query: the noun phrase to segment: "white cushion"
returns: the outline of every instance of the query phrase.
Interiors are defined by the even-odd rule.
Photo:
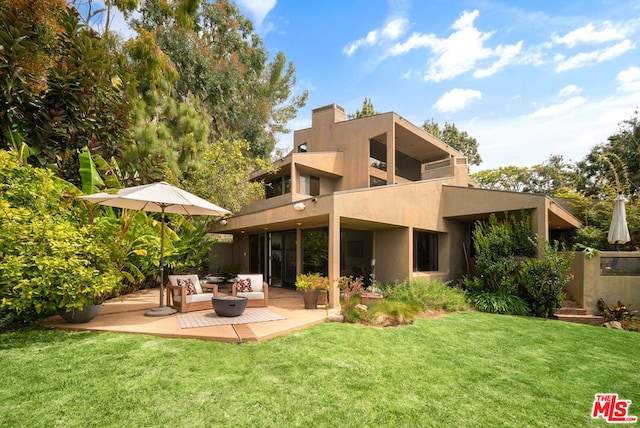
[[[200,294],[195,294],[187,295],[186,298],[186,303],[200,302],[210,300],[212,299],[212,294],[210,293],[204,293]],[[181,297],[179,293],[174,292],[173,299],[174,301],[179,303],[181,301]]]
[[[191,279],[191,280],[195,287],[198,294],[204,293],[201,286],[197,275],[169,275],[168,277],[171,284],[175,286],[178,286],[178,279],[182,280]]]
[[[251,281],[251,287],[253,292],[262,292],[263,290],[263,275],[261,274],[239,274],[238,273],[237,278],[241,279],[245,279],[249,278]]]
[[[258,292],[255,291],[251,292],[237,292],[237,296],[240,297],[245,297],[249,300],[263,300],[264,298],[264,292]]]

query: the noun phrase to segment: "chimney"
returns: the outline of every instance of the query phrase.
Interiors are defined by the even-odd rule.
[[[327,106],[322,107],[312,110],[312,128],[320,128],[328,126],[335,123],[345,121],[346,119],[346,113],[343,107],[336,104],[332,104]]]

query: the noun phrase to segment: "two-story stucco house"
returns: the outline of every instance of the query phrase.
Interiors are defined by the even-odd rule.
[[[402,280],[422,277],[455,280],[468,272],[472,228],[475,221],[496,213],[529,211],[534,232],[547,239],[557,231],[578,228],[580,222],[550,198],[539,195],[494,191],[479,189],[469,177],[467,161],[464,156],[438,139],[392,112],[347,121],[344,109],[334,104],[313,110],[312,127],[294,132],[294,147],[291,153],[276,163],[278,173],[270,175],[258,171],[251,178],[269,183],[265,199],[251,202],[236,215],[216,224],[214,232],[233,234],[233,262],[240,264],[242,272],[262,273],[270,286],[293,287],[297,273],[321,272],[329,277],[332,285],[341,274],[368,277],[373,273],[378,281]],[[328,294],[331,307],[339,302],[335,285]]]

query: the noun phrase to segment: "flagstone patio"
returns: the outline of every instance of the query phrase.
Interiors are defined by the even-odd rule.
[[[159,305],[159,289],[143,290],[105,302],[103,309],[95,319],[85,324],[75,324],[67,323],[58,316],[47,319],[44,324],[54,328],[82,331],[109,331],[113,332],[145,334],[167,337],[201,339],[239,343],[260,341],[287,334],[326,321],[328,314],[327,309],[304,309],[304,303],[301,294],[295,291],[273,287],[269,291],[269,303],[268,310],[282,316],[284,320],[279,320],[242,324],[209,326],[203,327],[181,328],[178,318],[179,313],[163,317],[149,317],[144,315],[145,311]],[[196,312],[202,314],[213,313],[213,309]]]

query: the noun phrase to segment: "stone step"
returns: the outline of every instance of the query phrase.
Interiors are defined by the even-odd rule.
[[[600,316],[592,315],[585,315],[563,314],[559,314],[556,312],[557,319],[560,321],[577,323],[590,325],[597,326],[602,326],[604,322],[604,318]]]
[[[587,315],[587,313],[586,309],[575,306],[563,306],[555,311],[555,315]]]

